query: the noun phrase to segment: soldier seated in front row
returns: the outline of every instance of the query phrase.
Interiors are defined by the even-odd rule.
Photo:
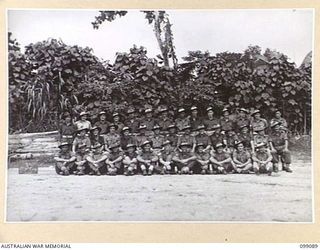
[[[77,130],[77,134],[73,142],[72,147],[72,152],[75,154],[78,149],[78,145],[85,144],[88,149],[90,148],[91,144],[91,142],[87,134],[88,129],[84,128],[81,128]]]
[[[195,168],[194,174],[195,173],[208,174],[212,174],[213,172],[212,165],[211,167],[210,160],[210,154],[209,152],[205,150],[205,145],[202,143],[200,143],[196,145],[195,149],[195,153],[197,164],[199,167],[199,172],[198,170],[197,172],[198,168]]]
[[[75,165],[74,163],[76,159],[70,150],[70,144],[67,142],[63,142],[59,145],[60,151],[54,158],[55,162],[56,160],[55,169],[57,174],[62,175],[68,175],[72,173],[75,169]]]
[[[123,151],[120,150],[120,144],[116,144],[109,146],[110,153],[109,151],[108,157],[105,162],[106,162],[107,166],[107,174],[110,175],[114,175],[121,174],[123,171],[122,166],[123,154],[124,156]]]
[[[236,141],[235,144],[235,149],[233,152],[232,157],[236,170],[237,173],[248,174],[251,169],[252,171],[252,164],[251,155],[249,151],[244,147],[244,143],[241,141]]]
[[[140,168],[144,176],[148,175],[152,175],[153,173],[154,168],[158,161],[158,157],[157,156],[152,150],[152,146],[150,141],[146,141],[141,144],[141,148],[142,150],[140,154],[138,155],[137,159],[140,165]]]
[[[82,144],[78,146],[78,148],[77,152],[75,156],[76,158],[75,162],[76,168],[75,174],[78,175],[84,175],[87,169],[88,169],[87,154],[88,154],[87,149],[85,144]]]
[[[138,160],[137,159],[136,145],[132,144],[127,144],[126,146],[126,150],[123,159],[124,175],[128,176],[133,175],[137,173]]]
[[[271,151],[273,158],[273,167],[275,172],[279,172],[279,164],[280,160],[284,165],[282,169],[287,172],[292,172],[292,169],[290,168],[291,160],[291,155],[289,150],[288,149],[288,139],[286,129],[285,127],[280,126],[281,122],[274,122],[274,123],[270,125],[273,130],[270,135],[269,138]]]
[[[96,144],[91,146],[91,151],[88,153],[87,158],[86,157],[89,167],[89,175],[101,175],[101,170],[102,172],[104,167],[105,169],[105,161],[107,158],[107,152],[104,151],[104,145],[100,144],[101,143],[96,143]]]
[[[159,158],[159,168],[160,174],[173,173],[174,167],[172,159],[174,155],[174,149],[172,146],[172,142],[169,140],[167,140],[163,142],[162,146],[163,148],[160,153]]]
[[[253,164],[253,168],[254,172],[258,175],[261,173],[268,173],[268,175],[271,175],[273,170],[272,160],[272,156],[270,151],[268,148],[266,143],[262,142],[263,143],[260,143],[255,146],[255,150],[252,156]]]
[[[196,163],[196,158],[192,150],[191,149],[192,145],[188,142],[182,142],[179,147],[179,150],[178,150],[173,158],[173,160],[177,168],[174,170],[179,174],[193,174],[193,170]]]
[[[207,128],[202,124],[197,127],[196,131],[198,131],[197,135],[195,137],[195,141],[196,145],[201,144],[205,145],[204,146],[204,151],[206,151],[210,150],[211,146],[211,141],[209,136],[207,135],[205,129]]]
[[[211,156],[210,161],[213,165],[213,169],[215,173],[226,174],[229,172],[234,172],[235,170],[235,168],[232,160],[229,153],[225,151],[224,150],[225,146],[223,143],[219,142],[214,147],[214,151],[211,151]]]

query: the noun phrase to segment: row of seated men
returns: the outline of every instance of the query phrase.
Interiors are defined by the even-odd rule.
[[[64,174],[72,173],[83,174],[124,174],[128,175],[141,173],[145,175],[155,173],[200,173],[204,174],[217,173],[235,173],[266,172],[270,175],[273,171],[277,172],[281,162],[283,171],[291,172],[291,156],[288,147],[287,129],[283,124],[281,116],[281,121],[272,120],[269,127],[267,122],[261,122],[259,126],[252,127],[252,123],[240,125],[237,133],[233,127],[223,129],[220,123],[214,124],[210,129],[201,123],[194,131],[191,126],[187,125],[179,130],[175,124],[168,125],[166,131],[158,124],[153,125],[152,134],[142,122],[139,126],[137,134],[133,133],[130,127],[123,127],[119,135],[117,131],[118,126],[112,123],[108,125],[106,134],[101,134],[102,128],[94,125],[90,130],[84,127],[76,129],[75,136],[68,138],[62,138],[61,151],[55,158],[57,162],[57,173]],[[255,118],[259,111],[255,111],[253,117]],[[268,130],[269,136],[264,132]],[[81,168],[78,164],[80,158]]]

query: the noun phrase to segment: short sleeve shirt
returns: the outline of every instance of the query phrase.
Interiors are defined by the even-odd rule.
[[[101,130],[100,134],[107,134],[108,130],[109,122],[107,121],[101,122],[103,121],[99,121],[95,123],[95,127],[96,126],[101,128]]]
[[[250,133],[245,133],[247,134],[242,133],[239,133],[238,136],[238,140],[243,142],[244,146],[244,147],[249,148],[251,147],[251,141],[252,137]]]
[[[76,130],[76,126],[74,124],[70,123],[71,124],[66,124],[64,121],[60,126],[60,134],[63,135],[73,136]]]
[[[172,151],[162,151],[160,155],[160,156],[163,161],[167,161],[167,162],[171,161],[174,155],[174,152]]]
[[[261,118],[257,120],[255,119],[252,120],[251,123],[252,130],[255,131],[261,129],[261,128],[266,129],[268,127],[268,123],[265,119]]]
[[[195,157],[196,155],[197,159],[204,161],[206,161],[210,159],[210,154],[207,152],[203,152],[199,153],[200,152],[196,153],[195,152]]]
[[[269,137],[269,141],[272,142],[274,147],[284,146],[285,145],[285,141],[289,138],[287,138],[287,134],[280,131],[278,132],[271,133],[271,135]]]
[[[178,152],[176,153],[176,157],[181,160],[190,158],[194,156],[194,152],[193,154],[190,150],[190,152]]]
[[[78,146],[78,145],[83,144],[85,144],[88,149],[91,145],[91,142],[89,138],[90,137],[84,136],[86,137],[80,137],[78,136],[74,139],[73,144],[74,145],[76,146],[76,151]]]
[[[267,149],[263,149],[265,150],[256,151],[255,150],[254,155],[258,160],[265,161],[269,158],[269,154]]]
[[[184,118],[177,118],[175,121],[176,125],[179,130],[181,130],[185,127],[190,125],[190,117],[186,117]]]
[[[164,141],[164,136],[162,135],[154,135],[150,137],[150,141],[152,142],[152,147],[155,148],[162,148],[162,145]]]
[[[120,135],[116,133],[108,133],[105,137],[105,143],[108,145],[106,146],[116,145],[114,144],[119,144],[121,143],[120,139]]]
[[[91,125],[90,121],[85,120],[85,121],[80,120],[76,122],[75,123],[77,129],[81,129],[85,128],[87,129],[91,129]]]
[[[168,134],[166,137],[166,139],[170,141],[171,142],[173,147],[176,147],[178,142],[178,136],[175,134]]]
[[[204,120],[203,123],[206,127],[207,130],[212,130],[213,128],[213,126],[220,124],[220,121],[219,120],[214,118],[212,119],[211,119],[208,118]]]
[[[156,156],[153,152],[146,152],[142,151],[140,154],[140,157],[144,160],[151,160],[157,157]]]
[[[233,120],[229,118],[230,119],[227,119],[223,117],[220,120],[221,129],[224,130],[233,130],[234,128],[234,122]]]
[[[246,150],[242,150],[244,151],[240,152],[236,150],[234,150],[233,153],[233,159],[235,159],[242,163],[244,163],[248,161],[251,158],[251,154]]]
[[[118,150],[120,151],[116,152],[109,152],[108,157],[109,160],[113,161],[120,157],[123,157],[124,155],[123,151]]]
[[[219,153],[215,152],[213,154],[213,158],[215,158],[218,162],[219,160],[219,162],[227,159],[230,158],[230,155],[226,152]]]

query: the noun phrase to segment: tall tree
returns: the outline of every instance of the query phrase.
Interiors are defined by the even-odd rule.
[[[169,19],[169,15],[164,11],[142,11],[145,15],[145,17],[150,25],[153,25],[153,30],[157,40],[161,53],[162,54],[157,56],[165,66],[170,66],[170,60],[171,60],[174,68],[178,67],[177,66],[177,59],[174,48],[173,41],[173,36],[171,28],[171,24]],[[105,21],[111,22],[117,18],[117,16],[121,17],[126,15],[129,12],[125,11],[99,11],[99,15],[95,17],[95,21],[92,24],[94,29],[98,29],[101,24]]]

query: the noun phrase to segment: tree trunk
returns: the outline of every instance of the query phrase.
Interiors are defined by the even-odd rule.
[[[169,61],[168,57],[167,50],[164,43],[161,38],[161,31],[159,17],[159,12],[157,11],[155,11],[155,15],[154,28],[155,35],[157,39],[160,50],[164,61],[164,65],[169,67]]]

